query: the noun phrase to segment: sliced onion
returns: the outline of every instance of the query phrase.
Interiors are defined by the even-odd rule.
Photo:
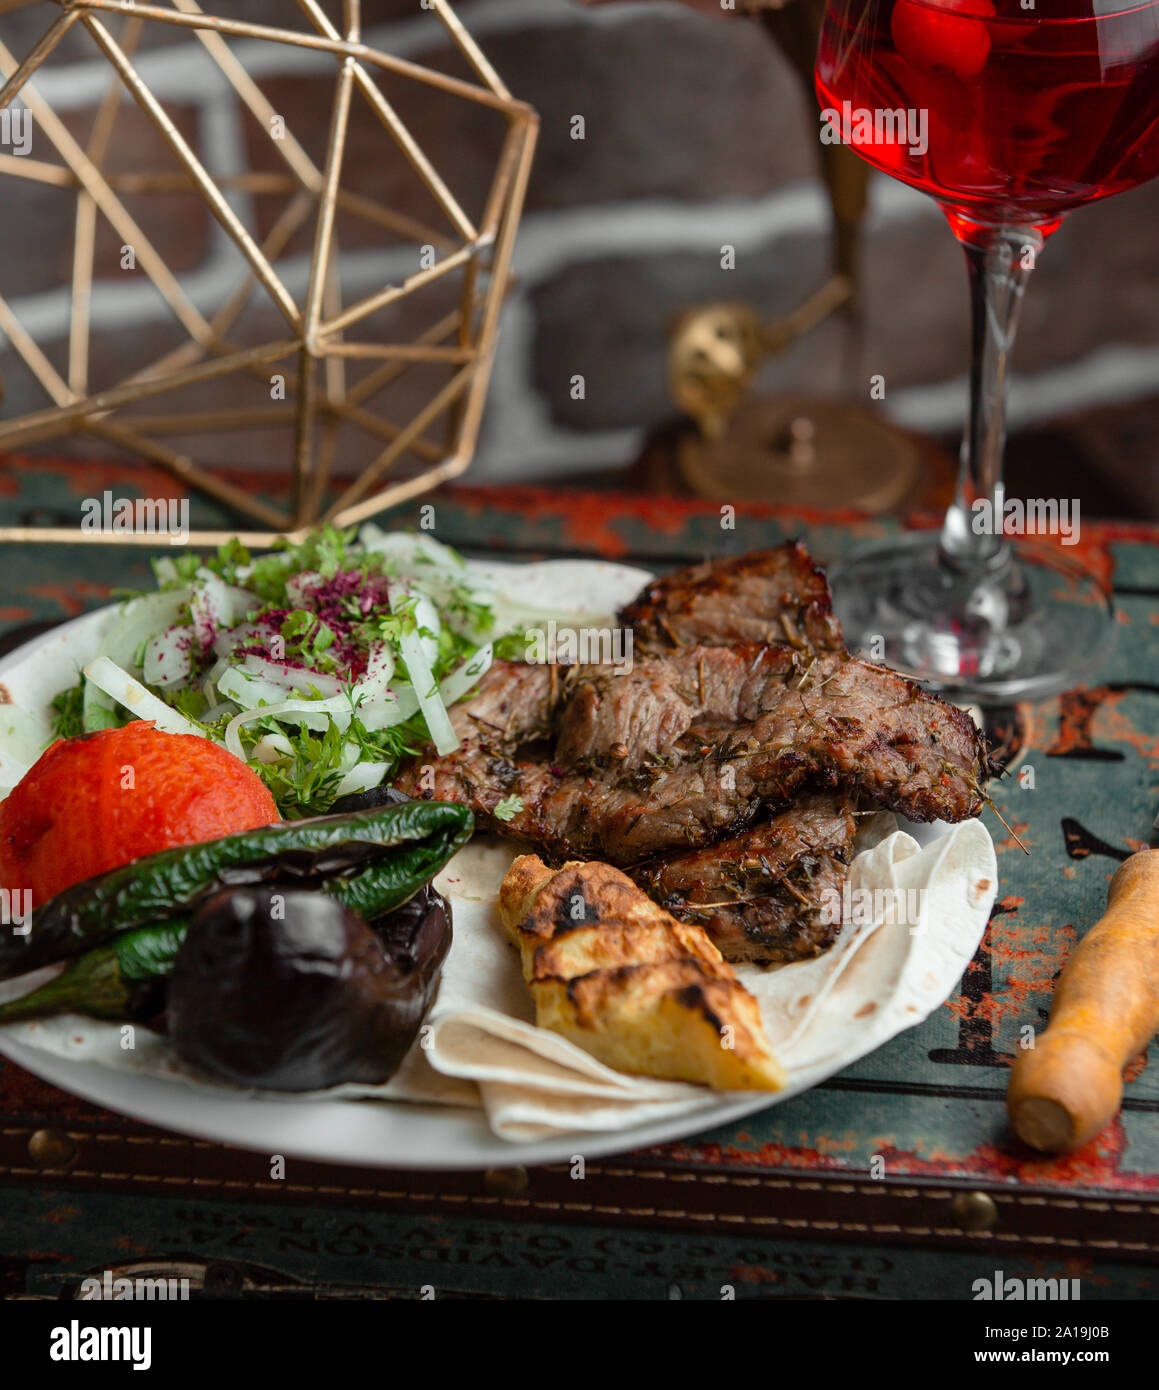
[[[249,674],[237,667],[225,672],[218,682],[219,691],[247,710],[257,709],[263,700],[266,707],[286,704],[288,691],[286,687]],[[351,695],[343,690],[338,694],[329,698],[317,699],[299,697],[289,702],[295,705],[301,705],[322,715],[333,714],[345,717],[347,724],[352,713]]]
[[[86,678],[84,684],[82,703],[82,724],[85,732],[90,733],[108,727],[117,721],[115,702],[91,680]]]
[[[288,686],[265,680],[238,667],[230,667],[218,678],[217,687],[220,694],[233,701],[244,709],[252,709],[263,705],[280,704],[289,696]],[[318,708],[325,712],[325,702],[318,701]]]
[[[431,599],[410,580],[389,580],[387,586],[388,598],[392,612],[397,614],[408,607],[412,613],[417,631],[413,634],[421,645],[428,668],[437,661],[439,649],[438,637],[442,626],[438,611]],[[430,634],[425,636],[422,630]]]
[[[138,719],[152,721],[164,732],[204,737],[201,731],[184,718],[180,713],[155,696],[107,657],[101,656],[84,669],[85,678],[127,709]]]
[[[385,704],[394,665],[393,656],[386,644],[379,644],[370,652],[366,677],[348,691],[338,679],[328,674],[263,661],[259,658],[247,657],[245,668],[229,668],[218,679],[217,690],[246,710],[261,710],[267,714],[271,708],[285,706],[288,691],[310,685],[335,691],[332,695],[319,699],[304,698],[289,702],[321,715],[333,715],[343,728],[348,726],[355,706],[364,703],[370,708]],[[399,715],[387,722],[399,722],[408,715]]]
[[[243,671],[282,688],[285,693],[294,690],[304,691],[312,687],[325,697],[337,696],[343,693],[347,684],[332,674],[320,672],[308,667],[282,662],[276,662],[248,653],[242,663]]]
[[[360,703],[356,713],[360,722],[368,732],[377,731],[397,725],[412,717],[419,710],[419,702],[412,687],[401,682],[391,690],[371,701]]]
[[[384,762],[363,762],[356,766],[341,779],[336,788],[336,798],[369,790],[380,786],[386,775],[388,765]]]
[[[266,734],[256,744],[253,751],[253,759],[267,765],[275,763],[289,757],[293,757],[294,752],[293,747],[288,738],[280,734]]]
[[[395,669],[395,661],[393,652],[388,643],[379,643],[372,646],[368,654],[366,672],[362,679],[353,687],[352,696],[357,701],[372,701],[386,692]]]
[[[189,603],[193,592],[189,587],[164,593],[151,594],[131,601],[122,608],[119,621],[102,641],[105,655],[125,669],[135,666],[138,650],[159,632],[176,624],[181,617],[184,606]]]
[[[544,628],[549,621],[555,621],[559,629],[601,629],[613,627],[616,620],[606,612],[590,610],[567,610],[534,606],[499,591],[495,596],[493,604],[494,622],[493,635],[497,637],[516,632],[524,632],[529,628]]]
[[[188,684],[192,676],[193,662],[191,646],[194,640],[193,630],[187,625],[175,625],[154,636],[146,646],[143,661],[143,678],[148,684],[160,687],[181,688]]]
[[[293,722],[300,723],[315,731],[325,732],[332,718],[343,729],[349,724],[349,709],[344,723],[341,715],[331,715],[324,710],[322,702],[291,700],[252,709],[244,710],[233,718],[227,726],[224,735],[225,746],[238,757],[245,761],[245,755],[238,731],[243,724],[267,718],[272,718],[282,722]]]
[[[422,533],[393,532],[385,533],[373,523],[367,523],[360,529],[359,542],[365,550],[384,555],[403,569],[410,570],[417,564],[425,568],[429,566],[452,573],[461,578],[467,568],[462,558],[432,537]]]
[[[444,704],[448,707],[458,701],[472,689],[489,669],[493,660],[493,646],[488,642],[439,683],[439,692]]]
[[[213,642],[214,651],[219,658],[229,657],[241,646],[267,642],[270,633],[269,626],[261,622],[244,622],[236,627],[219,631]]]
[[[263,607],[263,603],[259,596],[247,590],[234,586],[226,586],[230,607],[230,621],[236,623],[239,619],[247,617],[249,613],[257,612]]]
[[[198,581],[190,601],[190,608],[194,633],[203,650],[210,648],[221,630],[231,626],[232,606],[227,587],[221,579],[207,570],[199,570],[197,576]]]
[[[228,668],[228,662],[220,658],[210,669],[202,683],[202,693],[208,704],[212,705],[216,700],[218,692],[216,683],[220,677]]]
[[[458,634],[476,642],[493,630],[490,620],[478,627],[454,602],[465,594],[471,602],[489,610],[493,607],[497,586],[493,578],[467,567],[466,562],[452,550],[424,534],[385,533],[372,523],[366,523],[360,533],[360,542],[366,550],[383,555],[399,574],[441,606],[440,621]]]
[[[48,743],[53,742],[52,723],[46,712],[31,710],[23,706],[11,703],[0,704],[0,757],[7,758],[10,765],[24,765],[27,769],[38,760]]]
[[[454,751],[459,747],[459,740],[449,719],[420,639],[414,631],[409,630],[402,633],[399,640],[400,650],[410,675],[414,691],[427,724],[428,731],[438,753],[442,756]]]

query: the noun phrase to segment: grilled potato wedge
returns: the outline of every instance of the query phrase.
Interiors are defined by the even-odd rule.
[[[757,1004],[701,928],[678,921],[649,899],[624,873],[606,863],[573,861],[554,872],[533,854],[517,858],[500,888],[499,909],[504,928],[521,953],[523,972],[536,1005],[538,1025],[559,1033],[612,1068],[634,1074],[704,1084],[723,1090],[781,1090],[786,1075],[768,1047]]]

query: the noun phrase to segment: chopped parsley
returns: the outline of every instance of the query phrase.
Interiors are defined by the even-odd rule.
[[[54,738],[71,738],[80,737],[85,731],[83,721],[84,683],[83,677],[77,684],[62,691],[52,700],[53,719],[52,728]]]

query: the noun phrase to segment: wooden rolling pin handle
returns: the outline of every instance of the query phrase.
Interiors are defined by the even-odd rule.
[[[1103,1129],[1119,1110],[1122,1098],[1122,1069],[1159,1030],[1159,851],[1149,850],[1134,854],[1122,864],[1109,885],[1107,911],[1072,952],[1056,987],[1047,1028],[1031,1048],[1018,1054],[1009,1079],[1007,1105],[1013,1129],[1024,1142],[1044,1152],[1059,1153],[1077,1148]]]

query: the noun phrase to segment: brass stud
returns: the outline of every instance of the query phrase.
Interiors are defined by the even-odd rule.
[[[998,1218],[998,1209],[992,1197],[983,1192],[959,1192],[953,1199],[951,1205],[952,1218],[957,1226],[964,1231],[990,1231],[996,1226]]]
[[[28,1154],[34,1164],[41,1169],[59,1169],[67,1167],[76,1156],[76,1146],[66,1133],[52,1129],[42,1129],[33,1133],[28,1142]]]
[[[526,1168],[517,1165],[509,1167],[487,1169],[484,1174],[484,1187],[489,1195],[510,1197],[522,1194],[529,1187],[529,1176]]]

